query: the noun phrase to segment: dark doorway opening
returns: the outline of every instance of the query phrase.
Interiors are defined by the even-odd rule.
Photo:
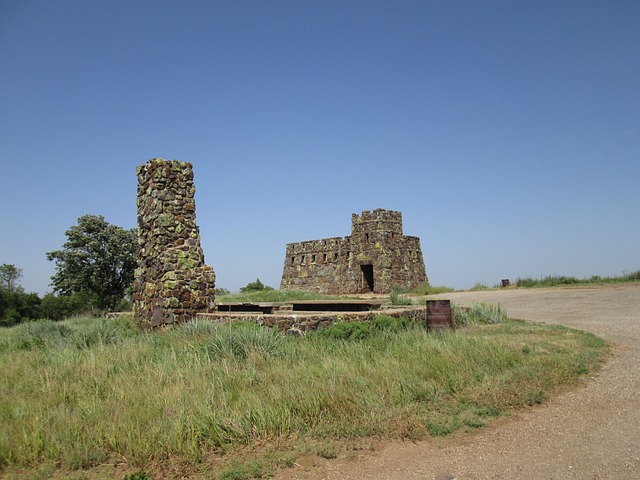
[[[372,265],[361,265],[363,276],[364,281],[363,282],[363,292],[374,292],[374,274]]]

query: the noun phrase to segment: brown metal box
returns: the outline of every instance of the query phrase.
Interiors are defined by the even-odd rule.
[[[447,329],[455,329],[455,321],[449,300],[428,300],[426,303],[427,327],[428,331],[435,331]]]

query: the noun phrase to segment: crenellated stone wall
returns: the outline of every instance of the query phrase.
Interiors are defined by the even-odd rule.
[[[211,267],[205,265],[203,252],[201,247],[199,230],[196,224],[192,163],[155,158],[137,167],[138,185],[137,210],[138,218],[138,265],[135,272],[133,298],[136,318],[152,327],[184,321],[195,317],[199,313],[214,311],[215,274]]]
[[[351,236],[301,242],[287,244],[282,280],[279,288],[313,291],[327,294],[388,293],[392,286],[411,288],[428,281],[419,238],[403,235],[401,212],[380,209],[352,215],[352,232]]]

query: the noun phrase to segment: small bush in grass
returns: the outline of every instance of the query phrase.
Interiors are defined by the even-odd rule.
[[[189,337],[200,335],[208,335],[216,333],[224,326],[219,323],[216,323],[209,320],[193,319],[179,325],[176,330],[177,334]]]
[[[469,307],[464,307],[452,304],[456,325],[459,326],[463,326],[473,324],[494,324],[505,323],[507,320],[507,314],[499,305],[482,303],[471,304]]]
[[[398,318],[387,315],[377,315],[370,322],[372,331],[398,333],[402,331],[411,329],[415,323],[406,317],[400,317]]]
[[[314,334],[323,337],[338,340],[358,340],[366,338],[371,335],[371,328],[368,323],[358,322],[346,322],[342,321],[333,324],[325,328],[317,330]]]
[[[337,458],[338,454],[335,448],[331,446],[322,446],[318,448],[317,452],[318,456],[328,460]]]
[[[127,475],[122,479],[125,480],[151,480],[151,478],[145,471],[141,470],[132,474]]]
[[[94,345],[107,345],[120,343],[126,338],[133,337],[139,333],[139,327],[135,326],[132,318],[128,317],[119,317],[111,319],[102,319],[98,320],[83,330],[76,332],[73,337],[73,341],[76,347],[83,349],[88,348]]]
[[[432,286],[427,282],[426,282],[412,289],[410,292],[415,295],[431,295],[443,293],[447,293],[455,291],[453,288],[445,286]]]
[[[640,269],[634,272],[623,274],[625,275],[623,277],[625,281],[630,281],[628,282],[635,281],[640,281]]]
[[[264,328],[257,325],[245,323],[237,323],[222,326],[218,328],[213,337],[209,342],[205,344],[205,349],[208,355],[213,358],[223,356],[227,356],[234,357],[238,359],[246,359],[248,355],[252,352],[266,357],[271,356],[277,356],[282,350],[284,339],[276,330]]]
[[[236,463],[229,466],[221,472],[220,477],[219,475],[220,480],[249,480],[255,478],[262,478],[265,474],[264,469],[260,462],[253,460],[245,463]]]
[[[426,422],[425,426],[429,434],[434,437],[441,437],[449,435],[454,432],[457,428],[454,422],[450,421],[441,423],[431,422]]]
[[[339,340],[363,340],[381,332],[396,333],[413,328],[416,323],[405,317],[396,318],[386,315],[378,315],[368,322],[338,322],[325,328],[318,330],[313,334],[323,337]]]
[[[390,291],[390,297],[389,297],[391,305],[413,305],[414,303],[412,299],[403,295],[407,291],[397,286],[393,286]]]
[[[40,320],[32,322],[24,323],[16,328],[14,340],[14,347],[18,350],[30,350],[36,348],[43,348],[58,345],[64,342],[66,338],[72,335],[73,331],[65,325],[48,320]]]

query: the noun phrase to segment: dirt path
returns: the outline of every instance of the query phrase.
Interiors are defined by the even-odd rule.
[[[277,479],[341,479],[429,480],[444,472],[451,474],[440,478],[473,479],[640,479],[640,284],[552,289],[503,290],[480,292],[466,292],[442,295],[460,304],[475,302],[501,303],[511,317],[564,325],[594,332],[614,345],[613,355],[602,370],[584,386],[559,395],[539,407],[527,409],[474,434],[461,435],[439,441],[433,440],[417,443],[389,442],[381,445],[373,452],[348,460],[305,459],[301,465],[281,474]]]

